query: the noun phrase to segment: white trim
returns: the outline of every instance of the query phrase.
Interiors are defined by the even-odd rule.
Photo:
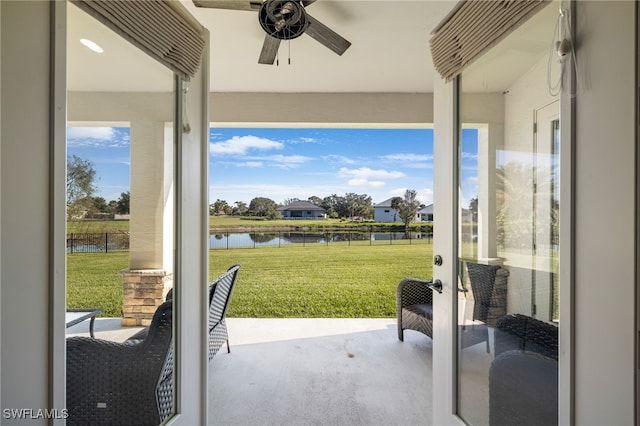
[[[199,72],[190,81],[190,87],[199,89],[189,91],[187,102],[183,102],[184,93],[182,80],[176,79],[176,109],[178,113],[175,120],[177,141],[176,150],[176,263],[175,270],[176,282],[175,305],[177,319],[175,327],[176,368],[174,378],[175,402],[174,415],[168,424],[175,425],[207,424],[208,358],[208,286],[208,172],[209,133],[208,128],[208,55],[204,54]],[[183,132],[183,119],[186,115],[189,119],[191,128],[190,132]],[[181,110],[186,103],[186,111]],[[205,31],[207,41],[209,34]]]
[[[50,246],[50,328],[49,332],[50,346],[50,403],[52,408],[61,409],[66,407],[66,349],[65,330],[66,294],[66,131],[66,116],[67,36],[67,2],[51,2],[52,25],[51,32],[52,43],[51,58],[51,72],[52,96],[50,108],[51,118],[50,200],[49,206],[50,224],[49,242]],[[64,419],[57,418],[51,422],[55,425],[65,425]]]
[[[456,387],[456,355],[452,345],[457,325],[451,319],[457,303],[457,233],[456,229],[457,205],[456,173],[458,137],[458,125],[457,112],[458,106],[457,79],[452,83],[446,83],[437,76],[434,79],[434,124],[434,188],[441,188],[434,192],[434,225],[433,254],[443,256],[443,266],[433,266],[433,279],[439,279],[443,285],[443,294],[434,293],[433,306],[433,352],[432,389],[433,425],[461,425],[465,424],[455,415]]]

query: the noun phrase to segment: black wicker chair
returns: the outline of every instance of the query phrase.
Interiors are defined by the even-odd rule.
[[[67,357],[66,361],[68,425],[158,425],[171,413],[173,396],[172,302],[168,301],[157,308],[144,339],[120,343],[85,337],[74,337],[66,339]]]
[[[215,279],[210,284],[209,318],[208,323],[209,332],[208,347],[208,356],[209,362],[213,358],[226,341],[227,347],[227,352],[230,353],[229,339],[226,324],[226,314],[237,279],[240,266],[237,264],[230,267],[226,272]]]
[[[240,265],[236,264],[230,267],[227,271],[213,280],[209,284],[209,309],[208,332],[209,336],[208,343],[208,357],[209,361],[213,358],[226,341],[228,354],[230,350],[225,318],[226,313],[233,289],[237,280]],[[128,340],[135,341],[144,339],[148,332],[148,327],[131,336]],[[172,296],[172,290],[166,295],[166,300],[171,300]]]
[[[466,261],[462,263],[465,268],[461,268],[462,274],[466,271],[474,302],[473,307],[472,320],[481,322],[468,325],[460,325],[459,332],[462,348],[466,348],[481,342],[486,342],[486,351],[490,353],[489,336],[489,326],[494,327],[497,319],[506,314],[506,283],[509,271],[497,265],[487,265]],[[464,284],[461,290],[467,294],[468,289],[465,277],[460,277]]]
[[[432,289],[427,286],[432,282],[414,278],[403,278],[397,286],[396,295],[397,323],[399,340],[404,341],[404,330],[410,329],[421,332],[431,338],[433,335],[433,318]]]
[[[495,337],[496,357],[491,365],[489,376],[490,415],[488,423],[492,426],[522,425],[531,426],[552,426],[558,424],[558,328],[554,325],[520,314],[503,316],[497,322]]]

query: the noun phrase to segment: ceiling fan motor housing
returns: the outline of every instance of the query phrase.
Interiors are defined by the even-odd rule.
[[[282,40],[290,40],[301,36],[305,31],[308,25],[307,15],[304,7],[299,1],[285,0],[266,0],[262,5],[259,12],[259,20],[260,24],[266,33],[275,38]]]

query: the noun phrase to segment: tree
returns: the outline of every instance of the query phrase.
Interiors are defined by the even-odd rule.
[[[476,197],[477,198],[472,198],[469,202],[469,209],[471,213],[473,222],[477,222],[478,218],[478,198]]]
[[[232,210],[232,209],[225,200],[217,199],[214,203],[210,205],[210,212],[209,210],[210,215],[229,214],[231,214]]]
[[[130,191],[125,192],[121,193],[120,198],[117,200],[116,211],[117,214],[129,214],[130,212]]]
[[[398,204],[398,213],[405,226],[405,232],[408,232],[410,224],[415,220],[419,207],[420,203],[416,200],[417,194],[416,190],[411,190],[407,189],[405,193],[404,199]]]
[[[243,215],[247,213],[248,209],[248,207],[246,203],[242,201],[236,201],[233,208],[232,209],[232,214],[235,215]]]
[[[325,208],[329,216],[332,217],[334,212],[340,218],[347,218],[361,217],[366,219],[373,217],[373,209],[371,197],[365,194],[348,193],[343,196],[338,196],[334,194],[324,199],[321,207]]]
[[[248,213],[251,215],[256,216],[272,218],[278,218],[278,206],[276,202],[268,198],[264,197],[256,197],[250,201]]]
[[[287,198],[289,199],[285,199],[282,204],[284,206],[288,206],[296,202],[297,202],[301,201],[297,198]]]
[[[92,197],[92,205],[93,209],[97,212],[104,213],[108,213],[108,206],[105,199],[102,197]]]
[[[96,191],[95,181],[96,177],[96,172],[94,164],[89,160],[84,159],[75,155],[73,155],[67,158],[67,178],[66,182],[67,196],[67,214],[68,218],[83,217],[87,211],[89,211],[93,205],[93,197]]]
[[[116,214],[117,212],[118,202],[115,200],[110,200],[107,207],[108,212],[112,214]]]
[[[403,201],[402,197],[400,197],[396,196],[391,199],[391,207],[394,211],[394,216],[393,221],[396,222],[398,212]]]
[[[315,196],[312,196],[308,198],[308,201],[317,206],[322,207],[323,201],[324,200],[319,197]]]

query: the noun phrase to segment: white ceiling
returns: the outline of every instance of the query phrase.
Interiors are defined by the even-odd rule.
[[[198,8],[189,0],[180,0],[189,12],[211,32],[210,88],[216,92],[400,92],[416,93],[432,92],[434,72],[429,49],[430,31],[442,20],[455,4],[454,0],[433,1],[429,0],[364,0],[338,1],[320,0],[308,7],[307,12],[351,42],[352,46],[340,57],[307,35],[288,42],[281,42],[279,66],[257,64],[264,36],[255,12]],[[68,34],[68,90],[136,91],[169,91],[172,87],[171,73],[70,3]],[[544,10],[546,25],[531,23],[524,42],[511,43],[505,54],[520,57],[533,51],[546,52],[552,36],[555,11]],[[519,71],[512,66],[505,67],[494,54],[500,77],[498,87],[493,87],[484,76],[478,83],[478,90],[500,90]],[[83,36],[99,44],[106,50],[101,54],[93,53],[78,42]],[[521,67],[529,66],[525,61],[519,60]]]

